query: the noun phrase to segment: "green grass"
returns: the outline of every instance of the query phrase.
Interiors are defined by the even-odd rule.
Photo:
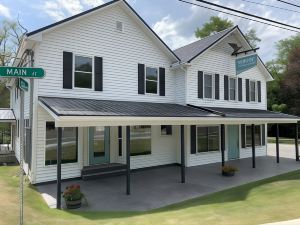
[[[92,212],[62,211],[48,208],[34,187],[27,185],[25,189],[25,224],[35,225],[68,224],[72,225],[107,224],[137,225],[154,224],[182,224],[187,225],[192,224],[219,225],[247,225],[293,219],[300,217],[300,196],[299,192],[300,182],[300,171],[296,171],[290,173],[251,183],[234,188],[201,197],[155,210],[146,212]],[[10,225],[11,224],[18,224],[18,186],[17,167],[0,167],[0,224]]]
[[[289,138],[279,138],[279,143],[282,144],[295,144],[295,139]],[[268,143],[276,143],[276,138],[274,137],[268,137]]]

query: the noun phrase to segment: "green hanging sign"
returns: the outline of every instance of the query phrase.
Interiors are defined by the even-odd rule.
[[[237,75],[250,69],[256,66],[257,64],[257,56],[255,53],[254,55],[250,55],[245,57],[239,58],[237,58],[235,62],[236,70],[236,75]]]
[[[19,82],[17,83],[20,85],[18,85],[20,89],[24,91],[28,91],[29,87],[29,86],[28,82],[21,78],[19,78]]]

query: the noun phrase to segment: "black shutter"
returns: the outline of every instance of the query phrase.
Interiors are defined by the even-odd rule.
[[[265,132],[265,124],[263,124],[262,127],[262,146],[265,146],[265,135],[266,137]]]
[[[72,80],[73,74],[73,56],[72,52],[65,52],[64,50],[63,55],[63,88],[66,89],[72,89],[73,84],[73,78]]]
[[[203,71],[198,71],[198,98],[203,98]]]
[[[246,79],[246,102],[249,102],[250,100],[250,92],[249,94],[250,88],[250,80],[248,79]]]
[[[245,148],[246,147],[245,138],[246,127],[245,124],[242,124],[241,127],[241,140],[242,148]]]
[[[145,65],[143,64],[138,64],[138,94],[145,94]]]
[[[261,81],[257,81],[258,97],[258,102],[261,102]]]
[[[95,91],[103,91],[103,59],[100,57],[95,57],[94,60],[95,76],[94,83],[95,81],[94,87],[95,85]]]
[[[192,133],[190,134],[191,140],[191,154],[196,154],[196,127],[195,125],[191,125],[190,132]]]
[[[224,75],[224,100],[229,100],[229,92],[228,88],[229,84],[229,77],[226,75]]]
[[[243,95],[242,82],[242,78],[238,78],[238,99],[239,101],[243,101]]]
[[[220,84],[219,79],[219,74],[215,74],[215,99],[220,99],[219,94],[219,88]]]
[[[159,68],[159,92],[160,96],[165,96],[165,68]]]
[[[118,144],[119,156],[122,156],[122,126],[118,126]]]

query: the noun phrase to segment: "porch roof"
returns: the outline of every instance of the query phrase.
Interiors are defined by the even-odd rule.
[[[6,109],[0,108],[0,122],[12,122],[16,120],[15,116],[12,110],[13,109]]]
[[[207,124],[230,124],[253,123],[294,123],[300,120],[299,117],[262,110],[240,109],[198,107],[190,105],[183,105],[167,103],[157,103],[141,102],[121,101],[86,99],[47,97],[39,97],[39,104],[54,118],[56,127],[78,127],[101,126],[122,126],[145,125],[184,125]]]

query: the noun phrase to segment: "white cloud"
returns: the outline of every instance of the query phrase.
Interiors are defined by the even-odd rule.
[[[97,6],[101,5],[105,3],[103,0],[82,0],[82,3],[88,6],[96,7]]]
[[[2,4],[0,4],[0,16],[3,16],[7,18],[11,18],[11,14],[9,8],[5,6]]]
[[[57,2],[46,1],[43,7],[44,11],[45,9],[46,14],[47,14],[53,19],[56,21],[58,21],[64,19],[66,16],[62,10],[59,6]]]

